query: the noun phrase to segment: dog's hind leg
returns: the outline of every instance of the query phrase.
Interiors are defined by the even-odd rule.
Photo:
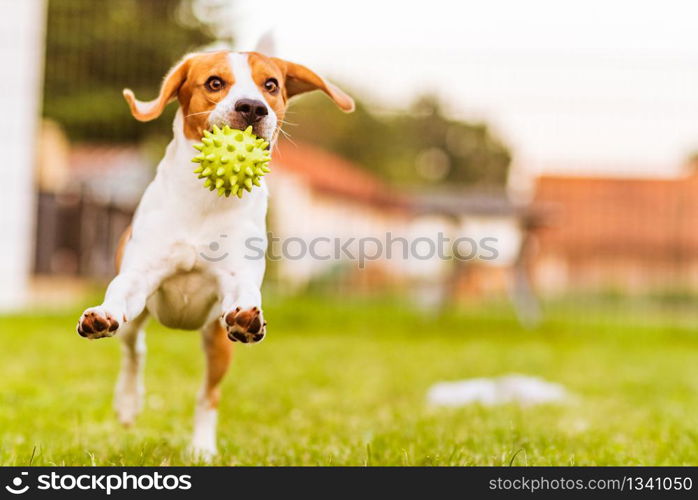
[[[133,423],[143,404],[144,392],[143,372],[146,352],[144,325],[148,316],[147,312],[144,312],[134,320],[125,324],[119,331],[118,337],[121,341],[122,356],[121,367],[115,390],[114,407],[120,422],[125,426],[129,426]]]
[[[198,395],[195,412],[194,432],[191,446],[191,450],[196,459],[208,460],[216,454],[216,432],[218,408],[221,393],[220,384],[230,364],[232,357],[233,344],[228,340],[226,331],[217,319],[202,330],[203,347],[206,358],[206,376],[202,387]]]

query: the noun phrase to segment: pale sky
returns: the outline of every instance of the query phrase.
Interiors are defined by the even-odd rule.
[[[277,46],[277,55],[302,63],[339,82],[365,100],[384,110],[404,108],[421,92],[435,91],[453,116],[471,120],[485,120],[514,150],[517,167],[528,172],[559,171],[574,173],[600,172],[631,175],[675,175],[688,153],[698,150],[698,1],[568,0],[493,0],[467,1],[423,0],[415,2],[353,0],[346,2],[299,0],[266,1],[236,0],[231,8],[231,22],[241,49],[251,49],[264,31],[272,30]]]

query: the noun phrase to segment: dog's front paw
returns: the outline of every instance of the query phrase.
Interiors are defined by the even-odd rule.
[[[257,307],[252,307],[244,310],[239,307],[223,315],[222,319],[227,331],[230,340],[245,343],[255,343],[259,342],[265,337],[266,331],[266,323],[263,319],[262,311]]]
[[[90,339],[95,339],[113,336],[117,331],[120,325],[115,315],[100,307],[95,307],[86,310],[81,317],[77,326],[77,331],[80,336]]]

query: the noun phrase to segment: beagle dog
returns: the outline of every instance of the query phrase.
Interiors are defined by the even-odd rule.
[[[122,342],[122,364],[115,391],[115,408],[121,423],[131,425],[140,409],[143,396],[142,374],[145,351],[143,325],[151,315],[166,327],[201,331],[207,365],[205,379],[196,404],[192,450],[198,457],[207,458],[216,454],[216,423],[221,381],[231,361],[232,342],[257,343],[267,334],[260,290],[265,269],[265,260],[245,258],[245,242],[252,238],[266,242],[267,187],[264,183],[242,197],[221,198],[204,188],[193,172],[194,145],[214,125],[243,129],[251,125],[255,134],[273,145],[277,138],[289,100],[296,95],[315,90],[323,90],[345,113],[353,110],[355,104],[349,96],[304,66],[255,52],[217,51],[187,55],[166,74],[158,97],[148,102],[139,101],[128,88],[123,93],[134,118],[144,122],[158,118],[168,103],[176,99],[180,103],[173,125],[174,138],[168,146],[153,181],[146,189],[129,228],[122,237],[117,254],[117,275],[109,285],[102,305],[87,309],[79,320],[77,330],[82,337],[96,339],[118,335]],[[212,248],[214,241],[224,258],[207,258],[206,250]]]

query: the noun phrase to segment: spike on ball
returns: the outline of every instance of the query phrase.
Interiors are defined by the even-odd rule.
[[[269,172],[270,152],[266,149],[269,145],[267,141],[254,135],[251,126],[247,127],[244,131],[233,129],[226,125],[222,127],[213,126],[211,131],[205,131],[200,143],[193,146],[198,153],[191,161],[198,164],[193,171],[199,179],[203,179],[205,188],[215,192],[220,196],[235,196],[242,198],[244,192],[252,190],[253,186],[261,186],[261,177]]]

